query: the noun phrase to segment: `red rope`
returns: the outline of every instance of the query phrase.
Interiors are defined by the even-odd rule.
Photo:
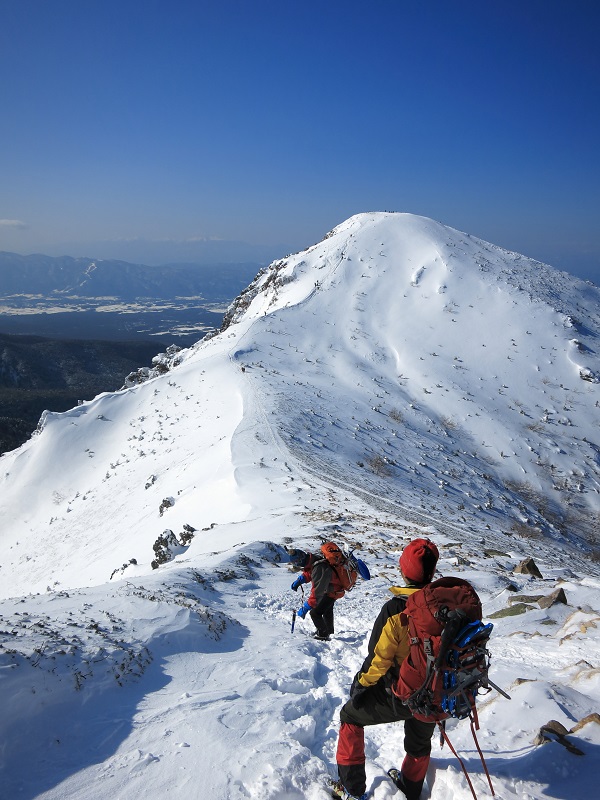
[[[445,730],[445,726],[440,722],[438,723],[443,739],[448,745],[451,751],[458,761],[466,778],[468,784],[473,796],[474,800],[478,800],[477,796],[464,763],[453,746]],[[495,797],[495,793],[489,772],[475,733],[475,727],[476,723],[471,717],[471,731],[475,745],[479,754],[482,765],[488,781],[492,796]]]
[[[481,750],[475,733],[475,729],[473,719],[471,719],[471,729],[472,735],[480,757],[482,765],[484,769],[490,788],[492,796],[495,797],[495,794],[491,779],[483,754]]]
[[[453,754],[457,759],[460,764],[468,784],[473,796],[474,800],[478,800],[477,796],[473,787],[472,783],[465,766],[462,760],[456,751],[447,735],[445,730],[441,723],[438,723],[439,726],[444,739],[447,743],[450,749]]]

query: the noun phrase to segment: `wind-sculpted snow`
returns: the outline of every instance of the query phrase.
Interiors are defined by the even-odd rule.
[[[122,636],[130,648],[144,639],[145,668],[131,671],[120,686],[105,661],[88,645],[87,676],[78,687],[58,656],[52,672],[47,670],[55,651],[45,653],[46,665],[3,660],[3,681],[9,666],[16,713],[4,719],[10,730],[3,753],[3,786],[14,797],[74,798],[146,795],[182,797],[199,792],[218,798],[303,798],[325,800],[327,777],[333,773],[338,712],[364,656],[370,626],[396,575],[395,558],[413,530],[388,517],[377,518],[349,510],[335,523],[312,515],[313,531],[350,546],[360,540],[373,577],[369,584],[361,583],[336,606],[336,635],[327,645],[311,639],[312,623],[297,620],[295,634],[290,631],[291,611],[302,600],[288,589],[293,576],[278,545],[265,543],[207,559],[202,574],[180,565],[158,577],[73,593],[69,607],[63,594],[24,599],[17,606],[23,625],[33,625],[40,620],[76,643]],[[494,621],[492,678],[512,694],[510,702],[493,693],[482,699],[480,738],[499,798],[583,797],[593,789],[600,745],[600,726],[589,716],[598,699],[598,611],[593,610],[600,584],[566,569],[551,569],[541,560],[542,580],[512,573],[520,555],[487,554],[475,541],[458,543],[436,534],[441,553],[440,574],[457,574],[472,581],[490,610],[503,609],[513,593],[550,593],[557,584],[564,588],[569,603]],[[384,772],[402,758],[402,725],[369,728],[366,741],[368,784],[376,800],[395,796]],[[435,744],[427,783],[432,800],[463,800],[471,796],[453,756]],[[465,758],[479,796],[486,797],[486,782],[465,723],[449,726],[451,738]],[[567,740],[585,756],[575,756],[559,744],[533,745],[538,730],[553,718],[570,729],[585,721]],[[203,608],[219,619],[219,632],[210,631]],[[75,637],[67,631],[71,616],[78,624]],[[26,766],[35,760],[38,768],[31,773]],[[23,707],[23,698],[33,691],[32,699]]]
[[[415,535],[431,536],[441,548],[440,572],[472,580],[494,625],[492,678],[514,697],[510,702],[493,693],[482,699],[480,738],[499,798],[593,797],[599,761],[600,637],[598,518],[600,495],[598,288],[424,218],[384,213],[353,216],[311,248],[271,265],[230,308],[221,332],[178,354],[169,372],[60,414],[46,414],[40,433],[0,463],[0,681],[6,733],[0,755],[0,783],[11,797],[70,800],[154,797],[281,800],[325,800],[327,777],[333,775],[339,710],[364,656],[371,625],[398,574],[396,566],[402,547]],[[313,550],[327,538],[358,549],[374,575],[336,605],[336,635],[328,645],[310,639],[312,622],[290,622],[303,597],[293,593],[284,544]],[[373,800],[398,797],[384,773],[402,760],[402,726],[383,726],[367,730],[367,777]],[[430,800],[463,800],[472,796],[452,754],[435,746],[427,784]],[[488,788],[467,725],[450,730],[482,799]],[[153,545],[183,530],[194,534],[159,563]],[[551,719],[562,723],[568,735],[545,743],[541,730]],[[534,557],[541,578],[514,572],[527,557]]]
[[[466,522],[475,511],[487,511],[494,524],[531,525],[562,536],[567,528],[592,541],[597,537],[600,478],[595,438],[599,390],[589,385],[599,373],[597,344],[599,291],[547,267],[423,219],[398,215],[362,215],[337,228],[322,244],[274,266],[262,279],[263,287],[240,319],[255,319],[235,354],[274,411],[279,432],[293,452],[354,483],[357,465],[389,479],[379,494],[394,495],[412,507],[437,506],[439,513]],[[370,475],[358,482],[373,482]]]

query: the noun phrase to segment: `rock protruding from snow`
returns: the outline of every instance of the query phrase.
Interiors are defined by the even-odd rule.
[[[529,557],[519,563],[515,568],[514,572],[517,574],[524,574],[531,575],[538,578],[542,579],[542,575],[533,558]]]
[[[153,367],[141,367],[135,371],[126,376],[123,389],[131,388],[147,381],[165,374],[169,372],[181,363],[181,358],[179,354],[182,348],[174,344],[167,347],[165,353],[160,353],[153,357],[152,361]]]

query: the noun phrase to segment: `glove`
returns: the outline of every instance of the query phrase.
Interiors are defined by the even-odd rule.
[[[303,619],[305,618],[306,614],[310,612],[311,610],[311,606],[307,603],[309,602],[304,602],[303,606],[297,611],[297,616],[298,616]]]
[[[359,681],[361,674],[359,671],[355,676],[352,683],[350,691],[350,699],[354,707],[358,709],[362,707],[366,699],[365,693],[370,687],[363,686]]]
[[[291,589],[294,591],[298,591],[297,590],[302,584],[306,583],[306,579],[304,575],[301,574],[301,575],[297,577],[291,585]]]

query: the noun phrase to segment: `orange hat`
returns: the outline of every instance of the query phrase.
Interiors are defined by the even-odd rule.
[[[403,575],[408,580],[420,584],[425,584],[430,582],[434,575],[439,555],[438,548],[431,540],[418,538],[412,541],[405,547],[399,559],[399,566]]]

